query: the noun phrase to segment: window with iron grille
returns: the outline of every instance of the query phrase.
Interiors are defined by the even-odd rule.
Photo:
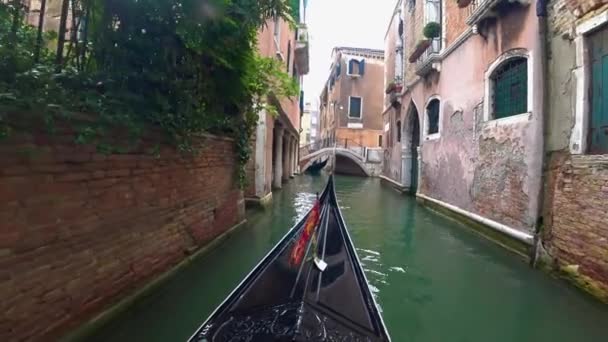
[[[498,68],[491,76],[492,88],[492,119],[499,119],[527,112],[528,105],[527,100],[528,95],[527,62],[526,58],[519,57],[510,59]]]
[[[434,99],[429,102],[427,106],[428,126],[427,135],[439,133],[439,122],[440,106],[440,102],[438,99]]]
[[[351,97],[353,96],[349,97],[349,109],[348,116],[351,118],[361,118],[362,105],[362,101],[361,97]]]

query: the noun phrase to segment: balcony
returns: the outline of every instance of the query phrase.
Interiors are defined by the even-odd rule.
[[[308,74],[310,66],[309,63],[309,43],[307,27],[304,23],[298,25],[297,32],[297,38],[295,48],[295,61],[299,74],[302,75]]]
[[[427,75],[434,70],[438,72],[440,71],[441,63],[441,38],[437,38],[432,40],[430,45],[418,58],[416,62],[416,66],[415,70],[417,75],[423,77]]]
[[[481,21],[485,19],[497,16],[498,12],[497,7],[503,3],[511,4],[514,3],[518,3],[522,5],[528,5],[530,2],[530,0],[474,0],[469,5],[466,10],[469,11],[469,16],[466,23],[470,26],[475,26]]]

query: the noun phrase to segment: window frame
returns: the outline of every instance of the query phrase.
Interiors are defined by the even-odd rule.
[[[363,116],[363,97],[359,96],[349,96],[348,107],[348,112],[347,114],[349,119],[362,120]],[[356,116],[351,116],[351,99],[353,98],[359,98],[360,100],[360,112],[358,117]]]
[[[440,138],[441,136],[443,126],[442,121],[443,104],[439,95],[433,95],[428,98],[426,102],[424,108],[423,131],[424,141],[436,140]],[[435,133],[429,133],[430,125],[429,112],[428,108],[432,101],[436,101],[435,100],[439,102],[438,114],[437,123],[438,131]]]
[[[574,42],[576,51],[575,56],[575,68],[572,72],[577,76],[574,88],[576,90],[573,99],[575,104],[573,125],[570,136],[569,145],[569,150],[571,154],[582,155],[588,155],[590,147],[589,140],[589,132],[591,117],[591,99],[590,95],[592,74],[591,56],[589,52],[589,38],[591,34],[597,30],[608,29],[608,11],[587,19],[581,22],[575,27],[576,35]]]
[[[504,124],[515,123],[527,120],[533,111],[534,105],[534,98],[536,94],[534,86],[534,76],[533,57],[530,51],[523,49],[514,49],[505,52],[496,59],[487,69],[484,76],[484,99],[483,122],[495,122],[499,124]],[[527,80],[527,107],[525,112],[516,114],[501,118],[495,118],[493,111],[494,104],[493,102],[494,86],[493,76],[504,64],[515,58],[522,58],[526,60],[527,66],[527,72],[526,76]]]
[[[350,57],[347,61],[346,67],[347,71],[346,74],[347,76],[356,77],[361,77],[361,68],[360,64],[363,59],[351,58]],[[357,61],[358,67],[358,73],[353,74],[351,71],[350,65],[352,60]]]
[[[281,48],[280,44],[281,38],[281,21],[280,17],[277,16],[273,21],[274,22],[273,33],[273,38],[275,45],[277,53],[281,53]]]
[[[499,65],[490,76],[491,87],[490,100],[491,101],[490,114],[491,118],[496,120],[503,119],[521,114],[527,112],[527,91],[528,93],[527,74],[528,62],[526,58],[517,57],[510,58]],[[513,85],[517,85],[519,89],[513,90]],[[522,106],[526,109],[520,110]]]

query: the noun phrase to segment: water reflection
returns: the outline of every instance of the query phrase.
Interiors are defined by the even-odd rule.
[[[608,308],[591,300],[574,289],[530,268],[516,257],[452,221],[443,218],[423,208],[413,200],[380,185],[378,180],[349,177],[336,177],[336,188],[345,220],[366,273],[372,293],[376,297],[393,340],[397,342],[423,342],[464,341],[468,342],[583,341],[605,341],[608,334]],[[184,341],[252,268],[313,204],[317,193],[322,191],[325,181],[324,177],[300,176],[273,195],[273,206],[267,210],[247,213],[249,223],[214,251],[187,267],[158,291],[118,318],[94,337],[92,341]]]

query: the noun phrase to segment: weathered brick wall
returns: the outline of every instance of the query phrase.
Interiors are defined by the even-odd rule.
[[[459,8],[457,1],[448,0],[444,2],[445,8],[444,7],[446,21],[444,29],[446,32],[445,36],[446,44],[445,46],[446,48],[454,42],[462,33],[466,31],[469,27],[466,23],[466,21],[470,15],[472,6],[464,8]]]
[[[555,35],[567,33],[572,31],[577,20],[592,16],[605,10],[608,5],[608,0],[557,0],[549,2],[549,7],[550,29]]]
[[[608,155],[577,155],[571,156],[566,153],[555,153],[549,160],[548,174],[547,181],[550,188],[546,197],[545,226],[549,227],[546,233],[545,240],[552,256],[556,257],[561,265],[577,265],[579,274],[588,277],[586,281],[603,291],[601,295],[608,302],[608,212],[606,204],[608,200]]]
[[[196,248],[205,244],[243,219],[242,195],[236,184],[234,148],[232,140],[211,136],[202,137],[202,152],[197,157],[185,157],[168,147],[161,147],[159,156],[140,152],[104,155],[87,146],[74,146],[73,138],[60,134],[51,138],[44,134],[21,134],[17,132],[8,140],[0,143],[0,341],[53,340],[67,329],[105,308],[119,298],[176,264]]]

